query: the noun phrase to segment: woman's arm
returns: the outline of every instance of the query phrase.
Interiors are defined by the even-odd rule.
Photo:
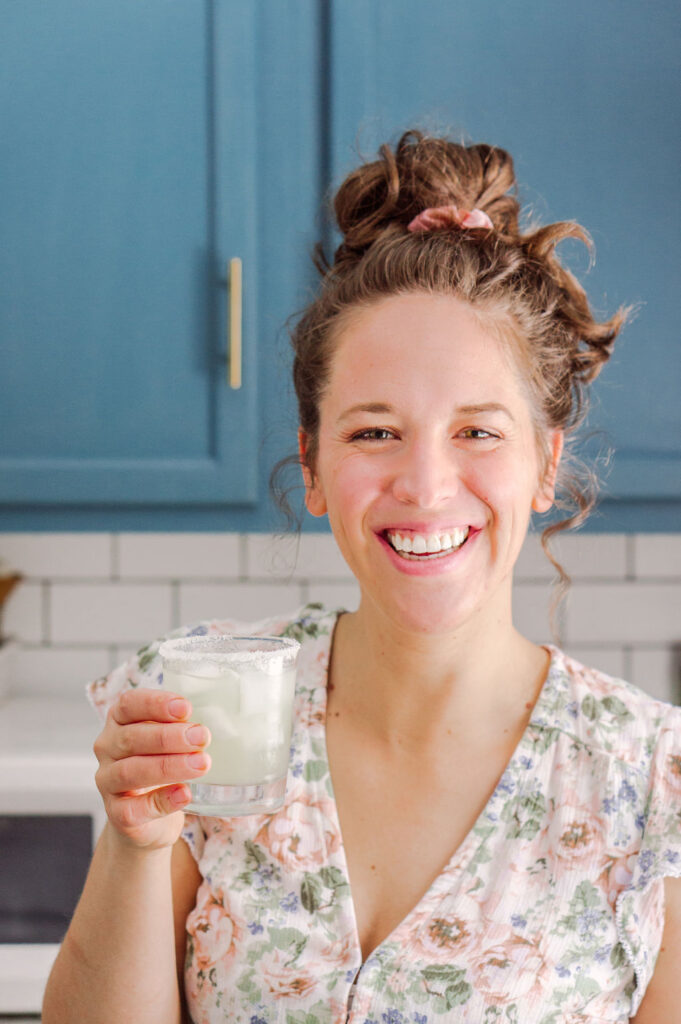
[[[105,727],[94,745],[99,764],[96,779],[109,818],[93,855],[83,892],[49,978],[43,1005],[43,1024],[71,1024],[78,1020],[93,1024],[119,1024],[122,1020],[141,1024],[181,1024],[182,1002],[177,963],[185,936],[185,920],[196,896],[198,871],[184,842],[179,838],[184,818],[179,808],[190,800],[189,788],[181,780],[204,774],[211,760],[197,748],[210,738],[203,726],[195,733],[188,720],[190,703],[164,692],[140,689],[125,691],[110,709]]]
[[[172,849],[171,869],[175,931],[176,966],[181,1003],[183,1011],[182,1024],[189,1024],[189,1017],[184,999],[184,966],[186,950],[186,922],[189,914],[196,904],[197,891],[202,879],[195,860],[184,840],[179,838]]]
[[[146,850],[122,845],[115,831],[107,824],[95,851],[83,893],[49,978],[43,1006],[43,1024],[71,1024],[78,1019],[93,1024],[108,1024],[128,1020],[141,1024],[181,1024],[181,1006],[176,965],[171,874],[171,848]]]
[[[665,890],[665,924],[662,944],[652,979],[648,986],[640,1007],[635,1017],[631,1019],[633,1024],[681,1024],[681,878],[666,878],[664,882]]]

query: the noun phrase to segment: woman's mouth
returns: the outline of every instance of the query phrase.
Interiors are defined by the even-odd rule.
[[[405,532],[390,529],[383,531],[382,535],[395,552],[401,557],[408,560],[429,561],[444,557],[461,548],[468,538],[470,531],[470,526],[455,528],[449,531],[426,534],[411,531]]]

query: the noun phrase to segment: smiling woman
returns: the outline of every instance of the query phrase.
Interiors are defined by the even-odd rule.
[[[344,238],[330,266],[319,249],[316,260],[324,275],[324,289],[299,321],[293,336],[294,372],[302,429],[306,435],[306,463],[314,465],[321,397],[327,385],[336,338],[358,312],[388,296],[421,291],[429,295],[458,297],[486,331],[502,341],[502,350],[528,397],[543,459],[551,457],[546,445],[547,428],[560,428],[568,447],[586,411],[587,385],[598,375],[629,312],[624,308],[603,323],[594,320],[583,288],[556,258],[555,247],[568,237],[590,244],[588,233],[571,221],[521,231],[512,159],[500,148],[482,145],[462,147],[443,139],[424,138],[415,130],[402,136],[394,153],[387,145],[381,148],[381,159],[351,172],[335,197],[335,213]],[[565,452],[559,466],[559,504],[570,512],[567,517],[544,528],[543,543],[558,530],[581,524],[595,503],[595,476],[571,453]]]
[[[94,748],[101,764],[96,778],[110,819],[48,986],[44,1024],[74,1020],[262,1024],[420,1024],[506,1021],[527,1024],[645,1024],[678,1019],[681,846],[681,711],[575,661],[551,644],[537,646],[514,628],[512,574],[532,513],[545,514],[561,494],[573,501],[568,517],[544,533],[582,521],[591,504],[566,456],[590,383],[607,359],[626,312],[597,323],[579,284],[561,267],[554,250],[560,239],[588,237],[573,223],[519,230],[511,157],[490,145],[465,146],[412,132],[347,178],[335,199],[343,239],[330,266],[320,258],[321,290],[294,328],[294,377],[300,408],[299,455],[309,513],[328,517],[337,544],[359,583],[361,600],[355,613],[312,606],[256,625],[213,619],[179,632],[286,635],[301,642],[285,807],[274,814],[220,818],[181,814],[190,797],[185,781],[200,778],[210,764],[207,729],[189,727],[190,703],[160,689],[158,643],[90,687],[90,697],[107,722]]]
[[[348,319],[337,337],[328,383],[320,403],[316,462],[312,470],[306,463],[307,506],[312,515],[328,515],[335,539],[373,608],[382,610],[395,625],[451,635],[474,613],[491,628],[510,605],[511,573],[526,534],[531,509],[542,513],[550,507],[562,440],[561,430],[547,431],[542,449],[537,444],[534,416],[520,375],[500,340],[484,328],[469,306],[454,296],[417,291],[382,299]],[[544,448],[551,453],[546,465],[540,455]]]

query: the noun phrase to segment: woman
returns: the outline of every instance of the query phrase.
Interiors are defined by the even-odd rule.
[[[324,274],[322,290],[294,329],[294,374],[300,409],[300,455],[309,513],[329,518],[335,538],[362,589],[355,613],[326,612],[318,607],[255,628],[301,638],[297,705],[286,806],[279,814],[225,820],[182,815],[190,794],[181,780],[200,777],[209,763],[207,730],[191,723],[190,704],[158,689],[157,645],[90,688],[91,698],[108,718],[95,747],[100,764],[97,779],[109,820],[94,856],[86,887],[48,984],[45,1024],[69,1020],[271,1024],[490,1022],[533,1024],[679,1020],[681,825],[681,712],[524,637],[512,626],[512,572],[532,514],[549,511],[558,485],[578,504],[567,524],[582,520],[590,504],[566,469],[565,443],[583,411],[586,387],[606,361],[625,314],[597,324],[579,285],[555,258],[556,242],[586,234],[572,223],[519,232],[511,157],[484,145],[466,147],[413,132],[347,177],[334,202],[344,240]],[[211,621],[204,631],[254,628]]]

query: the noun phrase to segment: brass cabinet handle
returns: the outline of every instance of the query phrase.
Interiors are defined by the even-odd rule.
[[[228,273],[229,285],[228,352],[228,381],[230,388],[239,389],[242,384],[242,260],[236,256],[230,260]]]

